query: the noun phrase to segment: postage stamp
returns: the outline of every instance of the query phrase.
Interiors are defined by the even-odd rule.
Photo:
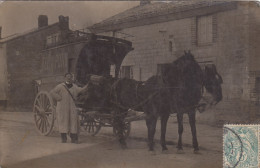
[[[228,125],[224,125],[223,134],[223,167],[226,168],[256,168],[260,167],[259,160],[259,137],[260,125],[238,125],[226,124]]]

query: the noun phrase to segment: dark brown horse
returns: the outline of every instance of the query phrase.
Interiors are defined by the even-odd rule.
[[[177,146],[178,150],[182,150],[183,117],[183,113],[187,113],[189,118],[189,122],[191,129],[192,136],[193,146],[195,152],[199,150],[196,132],[195,117],[196,112],[196,108],[197,108],[204,104],[199,104],[202,97],[203,92],[202,91],[204,86],[207,92],[211,94],[212,98],[209,105],[215,105],[222,100],[222,90],[221,86],[222,80],[221,76],[218,74],[216,69],[214,65],[210,67],[206,65],[204,73],[201,69],[199,65],[195,60],[193,55],[190,52],[186,53],[181,57],[172,63],[170,67],[162,74],[164,80],[166,84],[170,87],[169,91],[172,97],[171,102],[172,100],[173,106],[172,111],[177,114],[178,125],[178,129],[179,137]],[[163,150],[167,149],[165,145],[165,135],[162,134],[162,144]],[[165,118],[163,122],[167,122],[169,115],[162,117]],[[163,134],[166,130],[161,130]],[[150,131],[153,133],[153,130]]]
[[[153,76],[143,83],[130,79],[119,79],[115,82],[109,84],[111,89],[106,91],[106,95],[109,95],[106,105],[108,105],[115,115],[115,125],[118,129],[119,135],[119,140],[121,144],[126,144],[123,135],[124,122],[123,121],[128,109],[132,109],[146,112],[146,123],[148,130],[148,142],[149,150],[154,150],[154,136],[158,117],[161,117],[161,140],[162,150],[167,150],[165,139],[166,129],[168,118],[171,113],[177,113],[179,138],[177,148],[182,151],[183,116],[184,113],[187,113],[189,117],[189,121],[193,138],[193,143],[194,151],[199,151],[196,133],[195,114],[196,109],[204,105],[198,104],[202,98],[203,90],[203,86],[213,96],[209,104],[217,104],[222,99],[221,78],[217,72],[215,67],[206,67],[204,73],[190,52],[186,53],[185,54],[172,63],[160,76]],[[97,89],[89,89],[93,91]]]
[[[212,96],[211,102],[207,101],[210,105],[217,104],[222,98],[222,92],[221,85],[222,81],[221,77],[217,72],[215,66],[205,68],[205,71],[203,71],[190,52],[186,53],[174,62],[163,72],[161,76],[154,76],[148,79],[146,82],[142,83],[129,79],[121,79],[114,84],[113,93],[116,95],[114,99],[121,107],[130,108],[143,111],[147,114],[146,123],[148,130],[148,142],[149,150],[154,150],[154,143],[153,141],[158,117],[161,117],[161,140],[162,150],[167,150],[165,139],[166,129],[168,118],[171,113],[177,113],[179,138],[177,146],[178,150],[182,150],[183,117],[183,113],[187,113],[189,117],[189,121],[191,128],[194,151],[199,151],[196,133],[195,116],[196,108],[199,108],[205,104],[198,104],[202,98],[203,90],[203,86]]]

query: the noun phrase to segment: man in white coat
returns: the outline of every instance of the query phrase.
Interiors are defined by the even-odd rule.
[[[78,114],[75,103],[75,98],[76,100],[78,93],[85,89],[86,89],[87,85],[82,88],[77,86],[78,85],[73,84],[73,77],[71,73],[66,73],[65,76],[65,82],[58,85],[50,92],[52,96],[57,102],[56,112],[59,132],[61,133],[62,144],[67,142],[67,134],[70,134],[72,144],[73,143],[78,143],[79,124],[78,121]]]

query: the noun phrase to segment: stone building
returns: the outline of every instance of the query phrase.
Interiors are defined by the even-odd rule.
[[[0,100],[2,103],[11,107],[16,107],[20,110],[25,109],[32,109],[32,105],[36,92],[35,83],[35,79],[39,78],[41,63],[40,51],[49,47],[66,42],[68,32],[70,32],[69,27],[69,22],[68,17],[60,16],[59,18],[59,22],[49,25],[48,24],[48,17],[45,15],[40,15],[38,18],[38,27],[27,32],[20,34],[16,34],[12,36],[5,38],[0,39],[0,61],[1,59],[0,78],[1,85],[0,89],[1,93],[0,96]]]
[[[4,45],[0,45],[0,107],[2,107],[6,106],[6,103],[8,99],[7,92],[8,94],[8,80],[7,76],[8,76],[7,72],[6,57],[4,55],[5,51],[5,47]],[[2,29],[0,26],[0,40],[1,38],[1,29]]]
[[[258,109],[260,85],[260,56],[259,58],[260,49],[258,46],[260,38],[260,9],[257,2],[241,2],[237,1],[221,2],[214,1],[206,2],[184,2],[159,3],[141,3],[140,5],[106,19],[99,23],[95,24],[88,28],[95,33],[119,37],[132,41],[134,50],[127,55],[122,65],[121,76],[144,81],[153,75],[159,74],[166,65],[182,55],[184,50],[190,50],[202,67],[208,64],[215,64],[220,74],[223,78],[223,100],[212,112],[210,116],[205,120],[212,120],[212,122],[241,121],[255,120],[259,114]]]
[[[85,84],[87,81],[87,76],[90,74],[108,76],[110,75],[110,65],[116,65],[116,75],[118,74],[122,60],[128,52],[132,50],[132,43],[128,41],[105,36],[96,36],[95,34],[85,32],[84,29],[73,31],[69,29],[69,17],[59,16],[59,22],[49,25],[47,16],[41,14],[38,19],[38,28],[22,34],[16,35],[0,40],[0,106],[6,106],[12,110],[17,110],[21,111],[26,110],[31,110],[37,93],[40,91],[46,91],[48,92],[58,84],[64,81],[64,74],[68,72],[74,74],[78,84]],[[47,102],[41,97],[41,106],[48,106]]]

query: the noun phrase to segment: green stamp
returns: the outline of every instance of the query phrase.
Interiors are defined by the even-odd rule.
[[[223,167],[226,168],[258,168],[259,162],[259,155],[258,148],[259,150],[258,141],[260,125],[224,125],[223,140]]]

